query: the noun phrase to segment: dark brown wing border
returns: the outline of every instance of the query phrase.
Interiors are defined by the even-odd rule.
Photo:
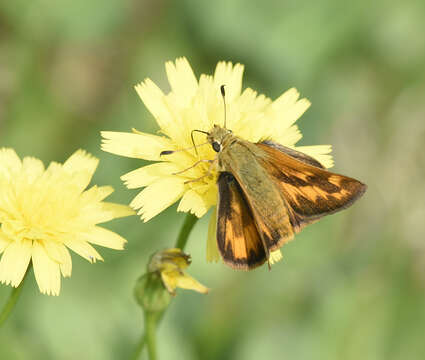
[[[257,267],[261,265],[267,260],[265,250],[259,234],[251,211],[240,187],[233,175],[227,172],[221,172],[218,179],[217,232],[217,241],[218,249],[225,263],[234,269],[249,270]]]

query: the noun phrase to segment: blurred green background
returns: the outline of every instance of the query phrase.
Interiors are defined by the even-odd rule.
[[[46,162],[64,160],[78,148],[85,148],[102,160],[93,182],[116,187],[111,200],[127,204],[138,192],[125,189],[118,177],[143,163],[101,152],[99,130],[128,131],[131,127],[154,132],[157,126],[132,87],[147,76],[168,91],[163,62],[186,55],[197,74],[212,73],[219,59],[245,63],[244,87],[251,87],[274,98],[293,85],[314,104],[298,122],[304,136],[300,144],[334,144],[335,171],[358,178],[369,185],[366,195],[352,208],[309,227],[283,248],[284,260],[269,271],[266,266],[249,273],[235,272],[220,264],[206,264],[205,255],[208,215],[197,224],[186,248],[194,260],[189,272],[214,290],[207,296],[180,290],[160,327],[158,341],[160,359],[327,359],[421,359],[425,353],[425,203],[425,81],[425,4],[424,0],[392,1],[247,1],[239,0],[193,1],[79,0],[71,1],[0,1],[0,146],[14,147],[20,156],[34,155]],[[144,225],[137,217],[117,220],[106,225],[129,239],[125,252],[99,249],[106,262],[93,265],[73,255],[73,277],[63,280],[60,297],[41,296],[32,275],[16,308],[0,332],[0,359],[129,359],[142,331],[142,314],[132,297],[133,286],[153,251],[172,245],[185,216],[174,206]],[[0,284],[0,307],[5,303],[11,288]]]

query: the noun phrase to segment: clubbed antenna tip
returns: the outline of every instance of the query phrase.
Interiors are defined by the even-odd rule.
[[[160,154],[160,156],[167,155],[169,155],[173,153],[174,151],[169,150],[167,151],[162,151]]]
[[[224,84],[220,86],[220,89],[223,100],[224,112],[224,128],[226,128],[226,123],[227,119],[226,112],[226,108],[225,91],[225,86]]]

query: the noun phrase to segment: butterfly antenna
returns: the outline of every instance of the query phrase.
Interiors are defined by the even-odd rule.
[[[195,152],[197,156],[199,155],[197,149],[197,147],[194,140],[193,134],[194,132],[198,132],[203,133],[209,135],[209,133],[204,131],[195,129],[191,131],[191,138],[193,146],[195,150]],[[207,142],[199,145],[197,146],[201,146],[207,144],[208,144],[208,140]]]
[[[221,94],[223,99],[224,111],[224,128],[226,128],[227,116],[226,112],[226,108],[225,91],[225,85],[221,85],[220,88]]]
[[[185,151],[193,149],[195,149],[196,155],[198,155],[197,148],[197,147],[209,144],[209,142],[207,142],[197,145],[195,144],[193,136],[193,132],[200,132],[209,135],[209,133],[201,130],[195,130],[197,129],[191,131],[191,139],[193,144],[194,145],[190,147],[177,150],[170,150],[162,151],[160,154],[160,156],[173,154],[178,152]]]

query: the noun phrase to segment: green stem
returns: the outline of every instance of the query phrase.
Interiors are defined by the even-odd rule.
[[[158,322],[159,318],[158,313],[150,312],[145,312],[145,335],[147,348],[149,359],[150,360],[156,360],[157,358],[156,343],[156,329]]]
[[[178,236],[176,243],[176,247],[182,249],[180,250],[184,250],[185,247],[190,233],[198,219],[197,217],[189,213],[186,216],[185,220]]]
[[[147,345],[149,357],[150,360],[156,360],[156,344],[155,340],[156,336],[156,329],[163,317],[165,310],[158,314],[152,313],[145,313],[145,332],[140,339],[134,352],[131,360],[138,360],[143,350],[145,345]],[[188,213],[183,224],[176,241],[176,247],[184,250],[185,247],[190,234],[194,226],[198,219],[197,217],[189,213]]]
[[[131,359],[134,360],[138,360],[147,342],[147,336],[146,319],[145,321],[145,332],[140,339],[135,350]],[[157,325],[159,324],[165,312],[166,311],[162,311],[158,316],[157,321]]]
[[[132,357],[132,360],[138,360],[141,354],[145,344],[146,344],[146,336],[147,335],[143,334],[139,341],[135,350]]]
[[[25,281],[28,276],[29,270],[31,266],[29,266],[21,282],[18,287],[12,289],[8,300],[7,301],[0,314],[0,328],[4,323],[14,308],[19,298],[24,285]]]

